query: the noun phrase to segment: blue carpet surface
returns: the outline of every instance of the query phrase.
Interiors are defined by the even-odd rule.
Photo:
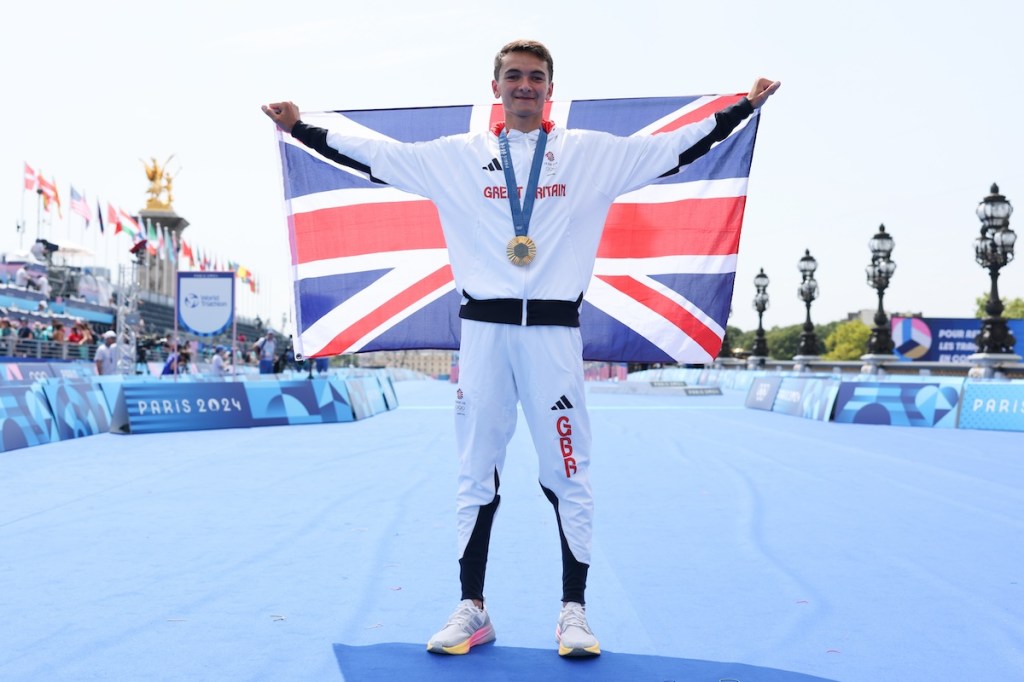
[[[743,408],[743,393],[696,397],[589,392],[595,440],[592,474],[598,504],[587,613],[606,653],[597,660],[564,661],[555,654],[554,629],[560,594],[559,548],[554,516],[536,481],[536,462],[523,419],[510,447],[492,545],[486,593],[498,640],[463,657],[436,657],[424,652],[426,638],[442,625],[459,597],[454,522],[453,386],[437,381],[398,382],[400,409],[359,422],[131,436],[103,435],[0,453],[0,680],[642,680],[835,681],[1024,679],[1024,439],[1020,434],[822,423]]]

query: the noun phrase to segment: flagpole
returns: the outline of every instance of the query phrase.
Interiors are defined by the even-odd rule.
[[[36,241],[41,237],[41,224],[42,198],[43,191],[41,187],[36,189],[37,197],[37,228]]]
[[[20,208],[20,218],[18,226],[19,240],[19,249],[24,249],[23,245],[25,226],[25,204],[24,200],[25,190],[25,180],[23,176],[22,186]],[[27,169],[27,163],[23,162],[23,164]]]

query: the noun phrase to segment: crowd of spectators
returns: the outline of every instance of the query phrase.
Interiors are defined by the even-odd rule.
[[[90,322],[65,316],[47,315],[43,313],[34,315],[0,308],[0,354],[12,357],[33,357],[51,359],[90,359],[97,342],[97,335]]]

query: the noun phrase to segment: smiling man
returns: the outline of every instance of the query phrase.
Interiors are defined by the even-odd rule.
[[[490,130],[413,143],[355,137],[303,124],[293,102],[266,104],[262,110],[292,137],[332,160],[360,170],[399,189],[431,199],[438,208],[456,286],[463,296],[461,308],[460,378],[455,397],[455,426],[459,470],[457,507],[461,600],[444,627],[428,640],[428,652],[464,655],[474,646],[496,639],[483,591],[492,523],[500,501],[498,490],[507,447],[516,427],[517,403],[521,405],[538,455],[540,486],[555,510],[562,557],[562,604],[555,631],[560,656],[598,656],[601,648],[586,619],[585,592],[591,552],[593,501],[589,475],[591,438],[585,399],[579,307],[592,273],[605,220],[613,200],[693,162],[726,136],[780,87],[777,81],[758,79],[744,100],[706,119],[657,136],[621,137],[595,131],[562,129],[544,118],[545,105],[553,93],[553,58],[543,43],[519,39],[502,47],[495,57],[492,93],[502,104],[505,119]]]

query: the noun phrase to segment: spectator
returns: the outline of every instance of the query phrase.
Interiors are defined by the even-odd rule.
[[[117,334],[111,330],[107,330],[102,336],[103,342],[97,349],[95,355],[95,360],[96,370],[98,375],[112,375],[117,373],[117,347],[116,342]]]
[[[274,373],[275,354],[276,346],[274,334],[272,331],[267,331],[265,336],[257,341],[253,346],[253,350],[259,362],[259,370],[260,374],[269,374]]]
[[[180,373],[181,370],[180,363],[181,356],[177,349],[177,344],[169,343],[167,347],[168,351],[167,357],[160,375],[174,375]]]
[[[16,355],[27,357],[30,353],[31,343],[34,337],[28,318],[21,318],[19,324],[17,331],[17,337],[18,339]]]
[[[45,272],[29,271],[24,264],[17,271],[15,277],[15,282],[16,286],[29,290],[35,290],[40,292],[48,299],[50,295],[50,285]]]
[[[315,360],[315,369],[318,374],[327,374],[329,367],[329,358],[323,357],[317,357]]]
[[[80,324],[81,339],[78,343],[79,349],[79,355],[81,359],[86,360],[89,356],[89,347],[96,343],[95,336],[88,322],[83,320]]]
[[[67,338],[65,326],[62,322],[55,320],[52,323],[51,341],[54,351],[54,356],[62,359],[66,359],[66,346]]]
[[[211,360],[211,373],[213,376],[222,377],[229,371],[226,357],[228,350],[225,346],[217,346]]]
[[[15,330],[12,326],[10,319],[4,317],[0,319],[0,346],[3,355],[13,356],[15,353],[15,345],[17,337]]]

